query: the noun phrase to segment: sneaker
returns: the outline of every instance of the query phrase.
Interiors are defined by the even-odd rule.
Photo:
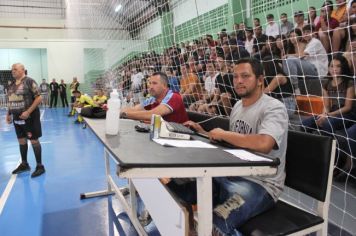
[[[123,196],[125,196],[129,195],[130,191],[129,193],[129,188],[127,187],[122,187],[120,188],[119,188]]]
[[[12,174],[18,174],[23,172],[28,171],[31,169],[28,163],[21,163],[16,169],[12,171]]]
[[[42,175],[44,172],[45,174],[45,169],[43,165],[37,165],[35,170],[31,175],[32,178],[35,177]]]
[[[150,224],[152,220],[152,219],[148,211],[149,210],[144,209],[139,216],[138,219],[141,225],[144,227]]]

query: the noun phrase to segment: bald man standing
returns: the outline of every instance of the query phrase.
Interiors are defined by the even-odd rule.
[[[21,156],[21,163],[11,174],[18,174],[22,172],[29,171],[30,167],[27,160],[28,145],[27,140],[31,142],[36,160],[37,164],[35,171],[31,175],[31,177],[36,177],[41,175],[46,172],[41,159],[41,146],[39,139],[42,135],[40,119],[40,112],[38,106],[42,101],[42,98],[39,91],[38,86],[34,80],[26,75],[24,65],[17,63],[12,65],[12,75],[15,80],[10,84],[8,91],[8,101],[9,99],[8,111],[6,117],[6,121],[9,125],[13,121],[19,145]]]

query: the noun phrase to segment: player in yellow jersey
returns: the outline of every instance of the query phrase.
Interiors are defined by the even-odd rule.
[[[104,93],[103,89],[99,88],[100,89],[96,89],[95,93],[97,94],[93,97],[93,100],[96,108],[97,107],[101,107],[102,105],[107,103],[108,98],[107,97]]]
[[[78,90],[74,90],[76,91],[73,91],[73,95],[75,96],[76,100],[73,104],[72,107],[72,109],[70,113],[70,116],[74,116],[76,112],[78,113],[82,112],[81,111],[81,109],[88,107],[94,107],[95,105],[94,101],[93,100],[89,95],[83,94]],[[77,117],[76,123],[81,123],[83,120],[82,116],[79,114],[78,115],[78,119]]]

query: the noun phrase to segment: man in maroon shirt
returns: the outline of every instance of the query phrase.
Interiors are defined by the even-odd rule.
[[[171,122],[183,123],[188,121],[188,116],[185,109],[182,99],[179,93],[175,93],[170,90],[168,86],[168,78],[166,74],[161,72],[155,72],[149,79],[149,92],[151,97],[147,99],[141,104],[139,104],[131,108],[123,108],[120,114],[120,118],[126,118],[130,119],[139,120],[150,121],[152,114],[156,114],[162,116],[164,120]]]
[[[334,18],[331,16],[333,11],[333,6],[331,1],[326,1],[322,6],[320,10],[320,19],[315,28],[319,35],[319,38],[321,42],[326,50],[327,53],[330,52],[330,48],[331,46],[330,44],[332,37],[333,30],[339,26],[339,22]]]

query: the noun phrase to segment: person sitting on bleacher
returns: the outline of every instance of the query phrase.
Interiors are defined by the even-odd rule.
[[[168,78],[166,74],[161,72],[155,72],[149,79],[149,92],[151,97],[147,98],[143,103],[130,108],[130,107],[123,108],[120,113],[120,118],[126,118],[136,120],[150,121],[153,114],[160,115],[165,121],[181,123],[188,121],[188,116],[185,109],[182,99],[179,93],[173,93],[168,87]]]
[[[81,113],[81,109],[87,107],[91,107],[95,105],[92,98],[89,95],[83,94],[78,90],[76,90],[74,91],[73,92],[74,97],[75,95],[76,101],[72,104],[72,108],[70,113],[69,116],[74,116],[77,112],[78,114],[78,116],[75,122],[76,123],[81,123],[83,122],[83,118],[80,113]]]
[[[282,69],[282,65],[280,60],[273,60],[273,58],[265,58],[263,62],[265,81],[265,85],[264,92],[269,95],[283,102],[286,107],[289,116],[292,116],[294,114],[296,107],[296,102],[295,98],[293,94],[293,90],[290,79],[289,77],[285,75]]]
[[[334,30],[332,38],[332,50],[334,53],[342,51],[349,51],[350,49],[350,42],[356,35],[356,0],[353,0],[351,4],[351,12],[349,13],[349,17],[348,21],[343,24],[345,25],[339,27]]]
[[[81,116],[92,118],[105,118],[106,116],[106,108],[104,108],[105,104],[106,104],[108,99],[106,95],[104,95],[104,93],[103,89],[100,88],[95,90],[96,95],[94,95],[93,100],[93,105],[89,106],[85,106],[81,108],[81,111],[79,115],[78,113],[78,121]],[[80,123],[82,121],[81,117],[80,119]]]
[[[285,175],[285,159],[287,143],[288,125],[288,117],[285,106],[277,100],[263,93],[263,70],[260,62],[255,59],[246,58],[238,61],[233,70],[234,80],[234,88],[236,92],[241,98],[239,102],[235,104],[230,116],[230,131],[226,131],[219,128],[214,129],[209,132],[205,131],[199,124],[189,121],[185,124],[195,129],[198,132],[206,134],[213,141],[224,141],[240,148],[245,148],[254,151],[267,154],[273,157],[279,158],[281,163],[278,167],[277,174],[270,177],[221,177],[213,179],[213,196],[216,196],[213,200],[213,230],[212,235],[239,235],[238,228],[248,220],[253,217],[273,207],[281,194],[284,186]],[[190,183],[182,186],[170,181],[167,185],[172,191],[189,204],[195,203],[196,197],[196,185]]]
[[[331,47],[330,43],[332,38],[334,29],[338,27],[340,23],[336,19],[332,17],[333,6],[331,1],[325,1],[320,10],[320,19],[318,23],[315,27],[318,34],[320,40],[324,47],[325,48],[326,52],[330,52],[330,47]]]
[[[295,94],[300,94],[300,90],[298,86],[298,77],[300,76],[311,77],[315,79],[326,76],[328,69],[328,60],[327,55],[325,49],[319,40],[313,37],[314,27],[311,25],[307,25],[303,27],[303,38],[307,43],[305,48],[303,52],[299,52],[299,56],[287,57],[283,62],[283,69],[285,74],[290,75]]]
[[[205,112],[204,105],[210,103],[215,96],[216,94],[216,88],[215,84],[216,82],[216,78],[221,74],[216,71],[214,62],[212,61],[207,61],[206,64],[206,73],[203,78],[204,83],[203,98],[200,100],[190,105],[189,110],[193,111],[204,112]]]
[[[323,86],[322,93],[324,101],[324,110],[322,114],[305,119],[302,123],[304,129],[308,132],[314,131],[318,128],[328,135],[333,135],[335,130],[350,126],[356,118],[356,113],[352,111],[353,104],[353,100],[355,96],[355,89],[353,80],[350,77],[350,70],[346,59],[340,55],[336,55],[330,63],[329,68],[329,78]]]
[[[184,106],[188,107],[194,102],[199,100],[201,95],[201,85],[198,77],[194,71],[194,66],[193,64],[193,69],[187,62],[186,64],[182,64],[180,67],[181,71],[180,88],[180,93],[184,102]]]
[[[239,98],[233,88],[233,77],[231,73],[231,64],[229,61],[225,61],[220,55],[217,59],[217,66],[216,64],[217,69],[220,73],[215,80],[216,92],[214,97],[211,102],[204,106],[204,111],[210,114],[217,114],[227,116],[230,114],[232,108]]]

